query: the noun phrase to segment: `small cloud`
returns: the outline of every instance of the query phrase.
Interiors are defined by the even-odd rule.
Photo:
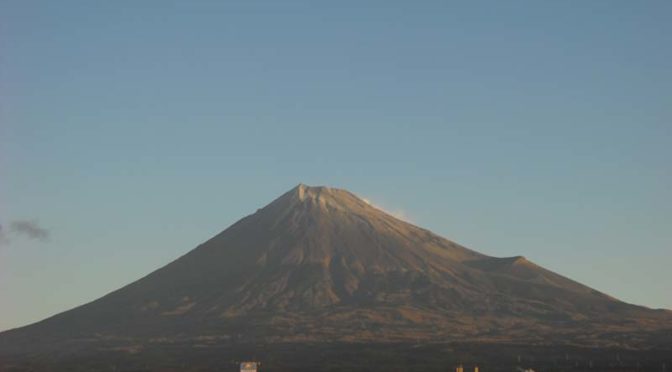
[[[388,212],[389,213],[396,218],[406,222],[412,223],[412,221],[408,213],[403,210],[399,209],[396,210]]]
[[[36,240],[45,241],[49,239],[50,231],[40,226],[36,220],[16,220],[10,222],[8,231],[12,233],[12,234],[25,237]],[[5,235],[4,232],[4,227],[0,232],[3,233],[1,237]]]
[[[371,206],[384,212],[396,218],[409,223],[413,223],[410,217],[404,210],[400,209],[389,209],[382,206],[371,201],[370,199],[362,197],[361,199],[366,203]]]

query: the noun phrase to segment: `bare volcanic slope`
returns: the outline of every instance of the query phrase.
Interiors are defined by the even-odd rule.
[[[630,305],[543,268],[522,257],[495,258],[471,250],[411,224],[392,217],[345,190],[299,185],[173,262],[143,278],[97,300],[29,326],[0,333],[0,355],[23,353],[28,349],[48,352],[63,350],[133,350],[156,344],[190,344],[262,342],[291,342],[448,341],[453,340],[485,342],[554,343],[589,346],[653,347],[661,332],[672,328],[671,312]]]

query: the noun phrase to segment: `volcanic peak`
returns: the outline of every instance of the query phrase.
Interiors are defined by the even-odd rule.
[[[370,205],[355,195],[346,190],[324,186],[309,186],[301,183],[272,202],[269,207],[275,208],[277,207],[287,210],[298,210],[318,212],[331,212],[336,211],[360,214],[372,213]]]

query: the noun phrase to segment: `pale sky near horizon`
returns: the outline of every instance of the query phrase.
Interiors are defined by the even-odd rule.
[[[0,330],[25,325],[97,298],[164,265],[301,182],[345,188],[421,226],[493,257],[523,255],[532,261],[627,302],[672,309],[672,79],[672,1],[428,1],[424,2],[206,1],[0,1],[0,320]]]

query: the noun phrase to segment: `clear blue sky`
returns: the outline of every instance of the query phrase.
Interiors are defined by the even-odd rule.
[[[0,248],[0,329],[23,325],[99,297],[164,265],[300,182],[347,188],[442,235],[492,256],[521,256],[626,301],[654,307],[672,308],[672,5],[671,1],[402,1],[304,1],[0,1],[0,218],[4,236]],[[47,240],[10,226],[25,220],[49,231]]]

